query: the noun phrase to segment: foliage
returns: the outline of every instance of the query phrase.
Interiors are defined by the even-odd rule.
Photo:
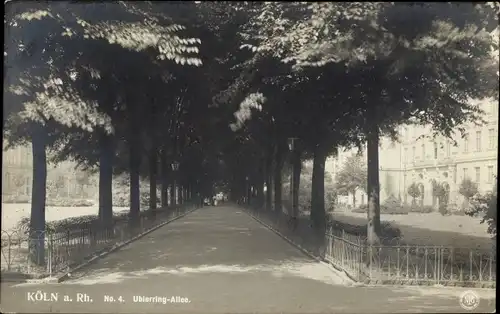
[[[431,182],[432,192],[432,196],[435,197],[440,197],[442,195],[443,189],[442,191],[442,186],[434,179],[432,179]]]
[[[30,203],[31,201],[31,197],[27,195],[4,195],[6,196],[2,196],[2,203],[11,204],[23,204]]]
[[[494,34],[489,33],[499,24],[494,10],[483,5],[436,3],[421,5],[410,3],[320,3],[265,4],[251,8],[257,12],[251,17],[249,24],[255,32],[247,32],[248,48],[255,52],[253,67],[263,54],[290,63],[293,69],[303,74],[317,73],[326,77],[335,73],[334,77],[342,77],[341,83],[331,87],[327,96],[317,90],[323,97],[312,109],[307,105],[303,106],[307,115],[317,108],[337,136],[342,132],[355,134],[358,141],[364,142],[371,135],[371,143],[375,146],[374,135],[390,135],[394,140],[398,136],[396,127],[402,123],[430,124],[434,135],[443,134],[450,138],[455,131],[464,132],[464,123],[480,121],[481,111],[470,102],[470,98],[498,97],[496,86],[498,82],[497,70],[498,62],[490,53],[496,49]],[[321,142],[321,138],[334,138],[324,131],[314,134],[317,142]],[[334,124],[337,118],[347,124],[344,128]],[[331,116],[325,113],[330,107],[336,107]],[[371,171],[378,171],[378,165],[373,164]],[[318,128],[318,124],[311,124],[311,128]],[[412,28],[406,27],[411,20]]]
[[[341,169],[336,176],[336,187],[339,194],[354,193],[358,189],[362,189],[366,191],[367,175],[366,166],[361,156],[357,155],[352,155],[347,158]]]
[[[400,199],[399,201],[394,195],[390,195],[389,197],[384,200],[383,205],[387,206],[388,207],[400,207],[401,205]]]
[[[410,206],[410,212],[419,213],[431,213],[435,211],[435,210],[433,206],[425,205],[423,206],[414,205]]]
[[[459,193],[462,195],[467,199],[469,199],[478,193],[478,188],[477,184],[470,179],[466,178],[464,178],[461,182],[459,188]]]
[[[421,192],[417,183],[414,182],[408,187],[407,192],[412,198],[412,204],[415,204],[415,200],[420,197],[421,197]]]
[[[497,190],[496,185],[491,193],[489,192],[483,195],[477,195],[472,199],[470,209],[466,210],[465,213],[470,216],[483,215],[481,223],[488,223],[488,232],[496,241],[497,231]]]
[[[335,229],[342,230],[346,233],[352,235],[356,235],[366,237],[367,231],[366,225],[362,225],[352,224],[336,220],[334,216],[329,220],[331,226]],[[402,236],[402,232],[398,227],[391,225],[391,222],[384,221],[381,225],[381,235],[383,238],[390,239],[398,238]]]
[[[10,88],[7,110],[6,134],[10,145],[30,140],[32,124],[42,124],[49,135],[48,147],[56,152],[57,159],[75,158],[81,165],[92,167],[99,165],[99,135],[104,130],[116,147],[114,169],[116,173],[130,172],[134,153],[138,154],[136,165],[142,177],[149,177],[150,160],[144,160],[143,155],[156,157],[159,150],[168,159],[180,159],[183,180],[223,181],[219,174],[244,177],[254,171],[264,157],[273,157],[275,150],[291,135],[305,142],[303,156],[330,154],[340,147],[361,146],[374,131],[397,138],[396,126],[402,123],[431,123],[434,132],[450,136],[455,130],[463,131],[463,123],[479,120],[480,111],[469,103],[470,98],[498,97],[497,60],[491,58],[492,38],[489,25],[499,24],[494,10],[483,5],[438,3],[418,5],[411,3],[292,3],[267,2],[205,3],[183,2],[175,3],[117,2],[113,3],[87,3],[69,11],[64,3],[33,4],[10,11],[6,18],[7,34],[6,87]],[[357,168],[337,184],[340,192],[366,188],[366,168]],[[115,205],[128,203],[129,191],[124,188],[114,193]],[[310,204],[309,183],[303,180],[300,195],[301,202]],[[142,196],[149,193],[140,183]],[[392,203],[382,211],[398,207]],[[327,194],[337,189],[326,187]],[[240,46],[249,50],[235,51]]]
[[[398,205],[391,202],[390,204],[381,204],[380,209],[381,210],[381,214],[394,215],[407,215],[410,211],[411,207],[410,206]],[[368,204],[364,204],[357,207],[352,210],[352,212],[359,213],[367,213],[368,208]]]
[[[129,180],[126,175],[115,176],[115,178],[113,181],[113,206],[122,207],[126,207],[130,206],[130,189]],[[140,203],[142,208],[147,208],[149,205],[150,190],[149,189],[149,182],[146,180],[141,180],[140,185]],[[158,186],[157,197],[157,207],[160,207],[161,203],[161,194]]]
[[[392,196],[387,198],[381,206],[381,214],[397,214],[420,213],[430,213],[435,211],[434,207],[430,206],[419,206],[415,204],[411,205],[402,204],[398,198]],[[353,212],[360,213],[366,213],[367,209],[368,209],[368,205],[362,205],[353,209]]]

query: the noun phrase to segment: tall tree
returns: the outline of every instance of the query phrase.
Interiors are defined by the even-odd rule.
[[[367,183],[367,176],[366,165],[362,159],[361,155],[352,155],[347,158],[341,169],[336,176],[336,187],[341,194],[348,193],[352,194],[353,200],[353,206],[356,206],[356,191],[359,189],[364,189]]]

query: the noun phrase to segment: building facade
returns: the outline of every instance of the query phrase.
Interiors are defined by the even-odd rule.
[[[437,200],[432,194],[432,181],[447,185],[449,189],[449,204],[459,207],[465,200],[459,192],[460,183],[467,178],[477,183],[479,192],[484,193],[492,190],[496,181],[498,153],[498,101],[488,101],[475,102],[485,113],[484,117],[485,123],[478,125],[471,124],[466,126],[466,136],[462,138],[458,132],[452,140],[443,137],[431,138],[431,128],[427,126],[408,125],[401,127],[399,142],[392,142],[386,138],[381,139],[381,144],[379,150],[379,175],[381,186],[381,203],[391,195],[400,198],[403,202],[410,203],[412,199],[408,192],[408,188],[412,183],[416,183],[423,193],[421,201],[425,205],[437,205]],[[339,152],[338,156],[327,159],[326,169],[334,178],[338,171],[342,169],[342,164],[349,155],[356,154],[355,150]],[[366,203],[367,198],[364,191],[358,190],[356,194],[357,205],[352,203],[352,196],[339,198],[340,202],[353,206]]]

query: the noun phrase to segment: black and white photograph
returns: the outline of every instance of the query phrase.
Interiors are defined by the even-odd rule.
[[[497,225],[500,2],[354,2],[204,1],[8,1],[4,3],[4,51],[0,309],[1,313],[297,313],[496,313]]]

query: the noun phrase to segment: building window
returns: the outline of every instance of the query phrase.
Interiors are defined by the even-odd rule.
[[[434,159],[437,159],[438,157],[438,145],[435,141],[434,143]]]
[[[481,131],[476,131],[476,151],[479,152],[481,151]]]
[[[488,145],[490,150],[493,150],[496,142],[495,130],[493,129],[489,129],[489,145]]]
[[[364,205],[365,201],[364,194],[361,194],[361,204]]]
[[[468,144],[469,138],[468,140],[468,135],[469,134],[465,135],[464,140],[464,153],[468,153]]]
[[[467,168],[463,168],[463,179],[467,179],[468,177],[468,169]]]
[[[426,159],[425,158],[425,144],[422,144],[421,147],[422,160]]]
[[[488,183],[492,183],[493,181],[494,175],[493,166],[488,166]]]
[[[480,181],[480,167],[475,167],[475,179],[476,183],[479,183]]]
[[[415,160],[416,156],[416,148],[414,145],[412,148],[412,156],[413,162]]]

